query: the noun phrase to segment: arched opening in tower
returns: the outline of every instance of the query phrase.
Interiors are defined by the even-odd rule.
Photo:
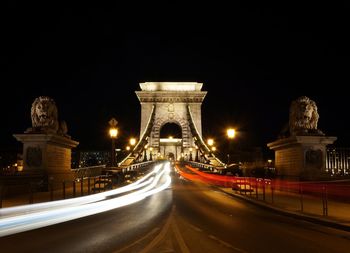
[[[160,149],[160,154],[162,157],[171,161],[180,160],[181,157],[184,156],[182,146],[182,131],[181,126],[175,123],[166,123],[161,127],[160,132],[160,141],[159,145]]]
[[[176,139],[177,138],[182,138],[182,130],[180,126],[178,124],[174,123],[165,123],[160,130],[160,138],[169,138],[171,137]]]

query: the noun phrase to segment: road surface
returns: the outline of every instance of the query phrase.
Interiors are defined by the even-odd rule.
[[[298,220],[277,214],[234,198],[201,183],[195,183],[181,179],[173,171],[171,187],[163,191],[134,204],[107,212],[47,227],[0,238],[1,252],[126,252],[208,252],[212,253],[239,252],[349,252],[350,248],[350,233]]]

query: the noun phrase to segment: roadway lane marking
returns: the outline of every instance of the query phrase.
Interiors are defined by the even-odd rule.
[[[185,242],[182,236],[181,235],[181,234],[178,227],[175,222],[172,222],[172,229],[175,235],[177,241],[180,247],[181,251],[181,252],[186,253],[190,253],[190,251]]]
[[[189,223],[187,223],[188,226],[194,230],[198,232],[203,232],[203,230]]]
[[[113,252],[113,253],[117,253],[122,252],[128,249],[133,246],[134,246],[144,240],[148,237],[149,237],[155,233],[159,230],[161,229],[157,227],[158,228],[155,228],[150,232],[144,236],[137,240],[131,244],[124,247],[118,250]]]
[[[171,224],[172,218],[175,211],[175,205],[174,207],[173,205],[172,210],[165,224],[159,234],[139,253],[144,253],[148,252],[158,244],[165,236],[167,232],[168,231]]]
[[[226,242],[221,240],[215,236],[213,235],[208,235],[209,238],[221,244],[226,247],[234,250],[238,252],[248,253],[245,251],[234,246]],[[187,221],[182,220],[185,222],[187,226],[194,230],[198,232],[201,232],[206,233],[203,230],[195,226]],[[232,214],[229,215],[232,216]]]
[[[215,241],[216,241],[221,244],[228,248],[230,248],[236,251],[240,252],[247,253],[247,251],[245,251],[236,247],[235,247],[228,243],[219,239],[213,235],[208,235],[209,238]]]
[[[214,240],[218,240],[218,238],[212,235],[209,235],[208,237]]]

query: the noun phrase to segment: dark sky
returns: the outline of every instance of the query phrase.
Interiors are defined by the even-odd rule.
[[[124,146],[123,137],[139,134],[140,116],[140,106],[134,91],[139,89],[138,82],[153,81],[196,81],[204,83],[203,89],[209,92],[202,106],[202,120],[204,137],[212,136],[218,140],[225,138],[222,133],[227,125],[236,126],[240,133],[237,141],[246,146],[264,146],[275,138],[287,120],[291,101],[302,95],[308,96],[317,103],[320,116],[319,126],[326,134],[338,136],[337,145],[350,146],[349,94],[347,90],[349,82],[349,7],[342,3],[336,5],[329,2],[327,6],[308,6],[304,4],[292,6],[244,6],[238,3],[232,6],[187,8],[179,6],[161,6],[159,10],[149,11],[139,6],[140,10],[125,10],[116,5],[103,8],[83,6],[53,6],[30,3],[23,5],[15,1],[9,1],[8,6],[1,11],[1,20],[0,81],[1,85],[0,102],[1,117],[0,132],[0,148],[8,149],[21,147],[11,134],[21,133],[31,125],[30,108],[34,98],[45,95],[52,97],[56,102],[61,120],[66,120],[72,138],[79,141],[81,148],[90,149],[109,148],[110,144],[107,134],[108,120],[113,116],[117,118],[121,132],[118,145]]]

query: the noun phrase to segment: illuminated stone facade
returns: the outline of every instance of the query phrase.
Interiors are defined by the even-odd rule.
[[[141,91],[136,91],[136,94],[141,104],[141,122],[140,137],[144,133],[154,104],[155,106],[155,117],[150,136],[148,142],[155,152],[160,152],[160,129],[167,123],[175,123],[181,127],[182,135],[182,152],[187,153],[189,152],[189,148],[194,147],[194,141],[190,129],[187,112],[188,114],[187,106],[190,105],[193,119],[193,121],[200,135],[202,135],[201,116],[201,106],[207,92],[205,91],[201,91],[202,83],[190,82],[147,82],[143,83],[140,83]]]

